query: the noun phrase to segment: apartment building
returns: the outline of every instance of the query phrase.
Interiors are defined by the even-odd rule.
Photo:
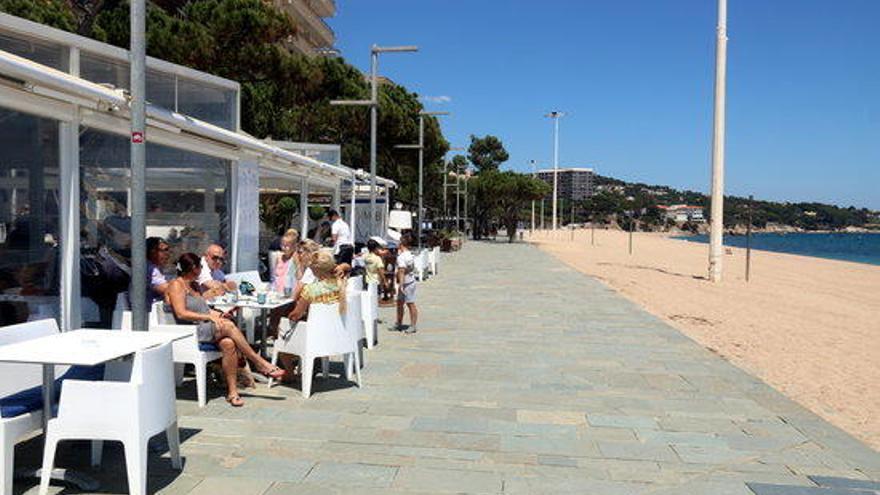
[[[290,15],[297,27],[297,34],[289,39],[287,45],[293,51],[307,55],[316,55],[333,48],[335,37],[333,30],[327,25],[324,19],[334,16],[336,12],[335,0],[273,0],[274,5],[281,10]]]
[[[558,197],[561,199],[579,201],[585,200],[593,194],[594,172],[592,168],[560,168],[558,171]],[[544,169],[537,172],[538,178],[546,182],[552,187],[553,183],[554,169]]]

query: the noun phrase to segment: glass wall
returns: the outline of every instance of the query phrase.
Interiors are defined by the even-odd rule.
[[[128,290],[126,274],[130,265],[129,169],[130,146],[125,137],[87,129],[81,132],[80,146],[81,196],[81,272],[83,297],[91,299],[98,306],[100,319],[92,322],[84,315],[85,323],[110,324],[118,293]],[[215,242],[228,247],[230,233],[227,211],[230,174],[230,161],[154,144],[148,144],[146,178],[147,236],[163,237],[171,246],[170,263],[163,268],[169,278],[174,276],[174,260],[184,252],[202,253],[207,246]]]
[[[153,70],[147,70],[147,99],[152,103],[230,130],[235,130],[236,92],[231,90]],[[128,89],[130,85],[130,76],[127,62],[118,61],[83,51],[80,58],[80,69],[81,77],[92,82],[110,84],[115,87]]]
[[[0,326],[48,317],[58,318],[60,312],[59,297],[60,284],[59,153],[59,122],[0,108]]]
[[[0,49],[13,54],[53,68],[59,70],[67,72],[69,68],[69,50],[64,46],[47,42],[27,39],[8,33],[0,33]]]

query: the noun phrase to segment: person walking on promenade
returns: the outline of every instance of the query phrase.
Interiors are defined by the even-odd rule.
[[[416,306],[416,280],[414,275],[415,265],[415,258],[411,250],[412,240],[411,235],[407,234],[401,237],[397,259],[396,267],[397,289],[397,320],[396,330],[402,330],[409,335],[417,332],[418,310]],[[409,309],[411,326],[404,328],[403,321],[405,307]]]

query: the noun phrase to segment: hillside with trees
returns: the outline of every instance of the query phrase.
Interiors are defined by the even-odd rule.
[[[705,224],[672,222],[664,217],[662,206],[687,205],[702,207],[705,219],[710,218],[711,211],[709,197],[702,193],[686,190],[680,190],[667,186],[631,183],[604,176],[595,176],[594,195],[586,201],[574,205],[576,221],[587,221],[591,218],[598,222],[613,223],[627,228],[630,215],[636,219],[640,227],[652,230],[662,230],[674,228],[696,231],[705,230]],[[814,202],[800,202],[796,203],[767,201],[755,199],[751,204],[752,225],[755,229],[816,231],[877,228],[880,221],[880,213],[863,208],[844,207]],[[725,196],[724,224],[726,229],[736,231],[744,229],[748,222],[750,199],[737,196]],[[563,205],[563,211],[569,211],[572,205]]]

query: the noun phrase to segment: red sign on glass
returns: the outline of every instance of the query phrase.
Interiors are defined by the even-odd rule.
[[[144,134],[143,132],[135,131],[137,132],[132,132],[131,137],[131,142],[136,144],[140,144],[144,143]]]

